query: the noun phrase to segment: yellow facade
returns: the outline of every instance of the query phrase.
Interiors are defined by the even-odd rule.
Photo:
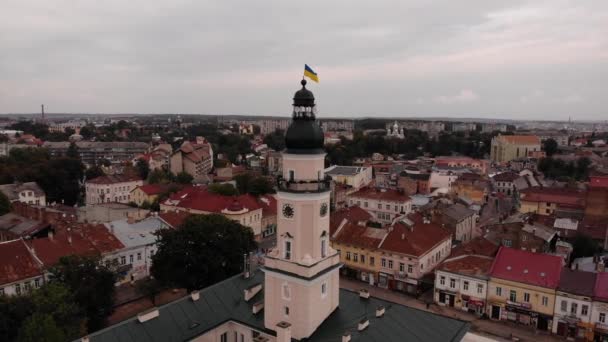
[[[518,136],[498,135],[492,139],[491,146],[491,161],[498,163],[505,163],[515,159],[523,158],[527,157],[530,152],[534,152],[541,151],[540,139],[535,136]]]
[[[541,215],[552,215],[557,207],[555,203],[537,202],[521,200],[520,203],[519,213],[535,213]]]
[[[524,312],[526,311],[543,314],[548,321],[548,329],[551,329],[555,303],[556,293],[555,289],[545,288],[513,281],[510,281],[497,278],[491,278],[488,285],[487,304],[487,313],[490,318],[495,319],[507,320],[509,312],[506,307],[515,308]],[[496,318],[493,314],[493,306],[500,306],[500,317]],[[526,324],[534,325],[534,321]],[[519,323],[527,323],[521,321]],[[514,299],[512,296],[513,291]]]
[[[159,195],[149,195],[143,191],[139,188],[135,188],[131,193],[131,200],[139,206],[140,206],[146,201],[150,204],[151,204],[155,201],[158,196]]]
[[[340,252],[340,260],[347,268],[356,269],[369,273],[376,274],[380,271],[380,264],[381,254],[376,250],[372,250],[350,245],[345,245],[332,241],[330,246]]]

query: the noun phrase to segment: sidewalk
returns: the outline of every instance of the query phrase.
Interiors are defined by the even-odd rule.
[[[425,303],[411,296],[386,289],[379,288],[362,282],[341,277],[339,287],[355,291],[364,288],[370,292],[371,296],[418,309],[465,321],[470,322],[472,332],[495,339],[503,341],[511,340],[511,336],[517,337],[521,341],[533,341],[537,342],[550,341],[562,341],[564,340],[544,332],[537,332],[532,328],[520,325],[510,322],[498,322],[487,319],[482,319],[469,313],[432,304],[427,308]]]

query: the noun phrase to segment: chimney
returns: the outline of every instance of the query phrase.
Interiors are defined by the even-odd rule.
[[[369,325],[369,319],[365,318],[358,323],[358,331],[362,331],[366,329]]]
[[[291,342],[291,328],[290,330],[291,324],[289,323],[284,321],[280,321],[276,326],[277,342]]]
[[[597,263],[596,264],[596,271],[602,273],[600,272],[605,272],[605,265],[603,261],[604,260],[599,259]]]
[[[54,232],[51,230],[49,230],[48,234],[48,238],[51,240],[55,239],[54,238]]]
[[[252,311],[254,315],[258,313],[263,310],[264,306],[264,303],[265,302],[261,301],[256,303],[253,305]]]
[[[200,298],[200,292],[198,291],[193,291],[192,293],[191,291],[190,297],[193,302],[195,302],[199,300]]]
[[[261,290],[263,286],[262,283],[257,283],[259,284],[255,284],[244,290],[244,297],[245,301],[249,301],[250,300],[258,294]]]
[[[88,336],[85,336],[81,338],[80,341],[81,342],[88,342],[90,341]]]
[[[367,299],[370,297],[370,294],[368,290],[366,289],[361,289],[360,288],[359,293],[360,298]]]
[[[72,239],[71,234],[68,234],[67,239],[68,242],[71,246],[72,242]]]
[[[158,308],[155,307],[151,309],[138,314],[137,318],[140,323],[143,323],[148,321],[159,316],[159,313]]]
[[[342,342],[350,342],[351,340],[351,334],[349,332],[345,332],[342,336]]]
[[[376,317],[379,318],[384,316],[385,312],[385,310],[386,310],[384,306],[379,306],[376,310]]]
[[[402,233],[401,238],[403,240],[405,240],[405,233]]]

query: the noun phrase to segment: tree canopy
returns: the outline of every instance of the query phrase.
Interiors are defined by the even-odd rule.
[[[544,174],[548,178],[562,181],[575,180],[581,181],[587,179],[591,162],[589,158],[585,157],[580,158],[575,162],[571,161],[567,162],[562,159],[560,159],[549,157],[539,159],[538,166],[538,170]]]
[[[178,230],[161,230],[157,233],[159,237],[158,249],[153,258],[151,273],[162,285],[183,287],[191,291],[202,288],[216,283],[243,270],[243,255],[252,251],[257,247],[251,229],[223,216],[215,215],[193,215],[188,217]]]
[[[548,139],[544,141],[543,145],[543,149],[548,157],[552,156],[557,152],[558,148],[558,142],[553,139]]]
[[[4,193],[0,192],[0,215],[3,215],[9,212],[10,212],[11,206],[10,201]]]
[[[234,186],[232,184],[228,183],[213,183],[208,186],[208,191],[214,193],[226,196],[233,196],[238,194],[238,192]]]
[[[263,176],[258,175],[254,175],[250,173],[246,173],[235,176],[235,180],[237,184],[237,189],[239,193],[244,194],[248,193],[252,195],[257,196],[275,192],[272,182],[267,178]]]

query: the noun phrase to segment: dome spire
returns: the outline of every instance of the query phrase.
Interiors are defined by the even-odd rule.
[[[321,152],[324,144],[324,135],[322,129],[316,121],[316,108],[314,95],[310,90],[306,88],[307,81],[303,78],[300,83],[303,87],[295,93],[293,99],[293,110],[292,121],[286,133],[286,146],[289,153],[303,154],[312,153],[316,153]]]

